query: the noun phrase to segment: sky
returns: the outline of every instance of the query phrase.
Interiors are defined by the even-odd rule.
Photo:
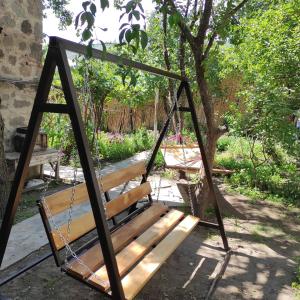
[[[95,25],[97,27],[107,28],[107,31],[105,32],[99,29],[96,29],[97,38],[105,42],[111,42],[118,41],[120,23],[119,22],[120,11],[117,11],[115,8],[111,7],[103,12],[102,11],[99,6],[99,0],[96,0],[95,2],[97,6],[97,15]],[[74,23],[70,26],[64,31],[60,31],[58,26],[59,22],[58,20],[50,10],[45,11],[47,17],[43,20],[43,31],[46,35],[51,36],[57,36],[74,41],[79,42],[80,38],[76,36],[76,31],[74,25]],[[70,3],[68,7],[70,11],[74,12],[73,18],[75,18],[78,13],[82,11],[81,0],[70,0]],[[146,14],[150,14],[154,7],[154,6],[151,0],[143,0],[142,2]],[[110,1],[112,3],[114,2]]]

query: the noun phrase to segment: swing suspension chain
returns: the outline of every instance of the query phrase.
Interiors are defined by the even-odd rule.
[[[69,216],[67,224],[67,235],[66,239],[69,245],[70,242],[70,238],[69,240],[71,229],[72,219],[73,211],[73,207],[75,200],[75,195],[77,178],[77,174],[76,157],[75,150],[73,155],[74,161],[73,163],[75,164],[73,171],[73,183],[71,196],[70,203],[68,211],[68,216]],[[66,251],[65,252],[65,264],[68,264],[68,257],[69,253],[73,256],[72,253],[74,251],[69,251],[70,247],[65,247]]]
[[[53,178],[54,172],[52,169],[50,172],[50,177],[47,181],[42,193],[41,200],[46,211],[46,213],[49,219],[52,226],[51,226],[58,234],[66,249],[66,257],[68,253],[81,265],[94,277],[101,281],[93,271],[82,261],[72,249],[70,245],[69,244],[69,239],[70,227],[72,219],[72,212],[71,214],[69,210],[68,231],[67,237],[63,234],[61,230],[59,225],[57,224],[45,198],[47,190],[49,189],[49,185],[53,180],[50,179]],[[75,189],[75,185],[74,185],[74,189],[72,189],[72,198],[70,206],[72,210],[72,208],[74,200],[75,192],[74,194]],[[66,258],[65,257],[65,265],[69,267],[69,264]],[[74,170],[74,177],[76,180],[77,169],[76,167],[76,173]],[[76,181],[74,179],[74,184],[75,184]]]
[[[100,279],[98,275],[90,269],[88,265],[87,265],[78,257],[76,253],[71,247],[68,240],[61,231],[60,228],[55,221],[50,209],[47,203],[47,201],[44,201],[43,204],[46,210],[46,213],[53,227],[58,234],[64,245],[66,249],[66,252],[70,254],[74,259],[76,261],[88,271],[91,277],[99,280],[103,285],[104,281]],[[65,259],[65,264],[66,266],[71,268],[70,263],[66,260]]]

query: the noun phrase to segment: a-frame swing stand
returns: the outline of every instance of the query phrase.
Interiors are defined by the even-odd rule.
[[[117,229],[132,223],[135,219],[140,218],[138,222],[143,222],[143,214],[152,204],[151,189],[147,179],[152,168],[157,154],[172,118],[176,110],[191,113],[193,123],[198,144],[200,149],[207,180],[214,202],[214,207],[217,223],[210,223],[196,219],[197,224],[219,230],[223,243],[225,251],[229,250],[228,244],[214,188],[211,174],[207,160],[198,122],[191,91],[187,79],[175,74],[98,50],[93,49],[92,57],[141,70],[180,81],[180,85],[177,92],[177,100],[172,107],[158,139],[150,159],[145,169],[140,164],[123,170],[113,178],[107,178],[107,190],[114,185],[110,184],[118,178],[128,179],[129,173],[143,174],[140,187],[136,188],[134,193],[129,192],[125,195],[115,199],[104,206],[101,196],[98,180],[95,173],[86,135],[68,61],[66,51],[71,51],[83,55],[87,53],[86,46],[55,37],[51,37],[49,46],[37,91],[28,127],[28,131],[13,182],[0,232],[0,266],[3,260],[7,244],[27,174],[33,150],[42,119],[43,113],[54,113],[69,114],[81,163],[86,182],[77,188],[86,188],[92,211],[89,217],[93,218],[93,223],[98,235],[98,248],[101,253],[107,271],[109,292],[113,299],[121,299],[132,298],[136,293],[128,296],[124,292],[124,284],[120,275],[121,271],[117,261],[116,248],[112,235],[117,234]],[[47,102],[56,66],[59,73],[65,98],[67,104],[53,104]],[[55,235],[50,231],[48,221],[43,218],[44,223],[57,265],[61,265],[56,255],[62,247],[55,244]],[[143,196],[148,194],[148,203],[142,208],[136,209],[136,204],[139,199],[130,200],[130,206],[125,206],[124,197],[127,197],[126,203],[136,194],[138,189],[144,192]],[[113,228],[109,228],[107,220],[129,207],[129,215],[117,223]],[[180,107],[180,96],[184,90],[188,101],[188,107]],[[139,235],[145,239],[145,234],[152,229],[150,222],[148,228],[143,224],[145,231]],[[90,280],[84,280],[70,274],[68,274],[94,287]],[[58,197],[51,202],[59,203],[60,199]],[[172,235],[181,223],[171,231]],[[30,266],[26,270],[35,265],[40,262],[36,262]],[[156,222],[165,222],[163,218]],[[175,213],[171,211],[166,216],[170,214]],[[168,234],[162,241],[168,238]],[[79,235],[72,240],[78,239]],[[130,243],[127,247],[133,246]],[[47,217],[44,211],[44,217]],[[157,223],[151,225],[156,226]]]

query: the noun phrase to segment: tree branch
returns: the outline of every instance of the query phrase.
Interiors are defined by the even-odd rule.
[[[231,10],[226,12],[224,17],[221,22],[215,29],[212,34],[209,40],[206,48],[204,52],[203,59],[206,59],[208,56],[210,50],[218,33],[218,30],[226,24],[232,16],[246,4],[249,0],[243,0],[241,3]]]
[[[193,36],[191,31],[185,22],[184,23],[183,17],[176,7],[176,6],[173,0],[167,0],[168,3],[170,8],[173,13],[176,13],[180,15],[180,19],[178,25],[180,28],[182,32],[185,36],[186,38],[189,42],[191,45],[194,41],[195,37]]]
[[[202,16],[199,27],[197,35],[197,39],[198,39],[200,45],[203,45],[206,34],[207,29],[208,29],[210,17],[211,17],[212,7],[213,1],[211,0],[206,0]]]

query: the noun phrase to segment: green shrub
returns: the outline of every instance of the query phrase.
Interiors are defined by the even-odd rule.
[[[162,150],[158,151],[157,155],[155,159],[155,167],[158,168],[162,168],[165,164],[164,157],[161,151]]]
[[[217,151],[222,152],[227,150],[229,146],[232,142],[233,138],[231,136],[225,135],[220,138],[219,139],[217,143]]]
[[[99,151],[102,159],[106,161],[110,161],[112,162],[122,160],[134,155],[136,153],[150,149],[152,147],[154,140],[152,133],[149,133],[146,129],[142,128],[133,134],[123,135],[119,134],[103,133],[100,134],[98,142],[99,144]]]
[[[276,144],[274,150],[278,159],[274,159],[274,151],[265,162],[266,155],[263,151],[262,145],[258,142],[254,144],[253,152],[256,158],[256,164],[254,167],[253,162],[250,158],[250,143],[246,138],[229,136],[222,137],[215,161],[215,165],[229,169],[235,170],[235,173],[226,180],[234,188],[252,197],[266,198],[271,200],[280,201],[288,205],[300,206],[300,177],[295,162],[295,158],[288,156],[285,150]]]

